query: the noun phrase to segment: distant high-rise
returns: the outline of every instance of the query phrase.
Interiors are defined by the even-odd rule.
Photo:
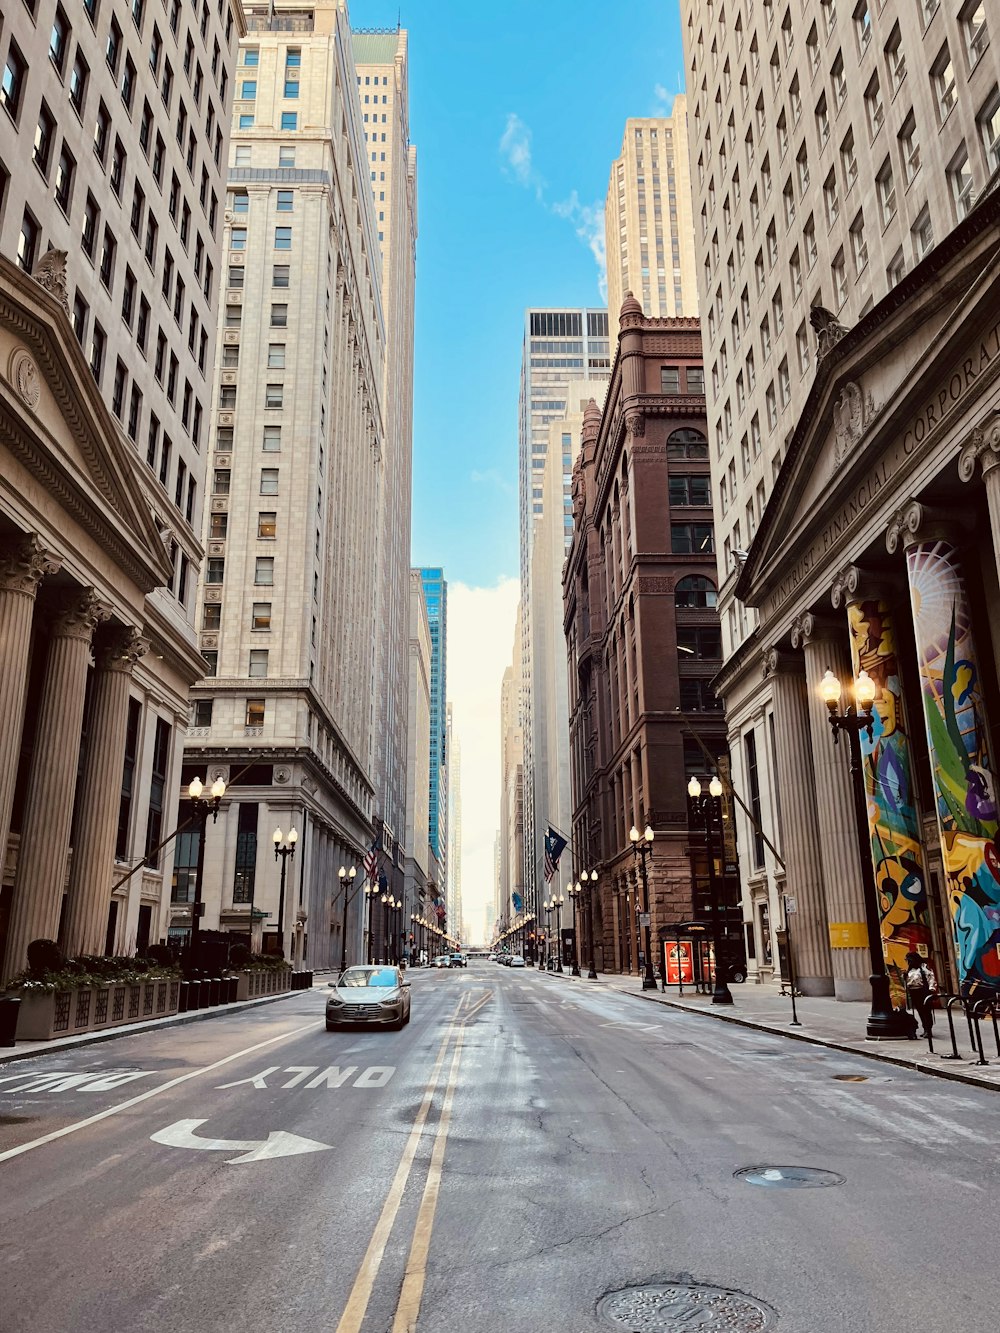
[[[532,726],[532,553],[537,523],[544,511],[544,478],[550,423],[562,417],[567,409],[567,383],[572,379],[605,379],[611,374],[607,311],[599,308],[529,309],[525,312],[519,404],[519,499],[521,612],[520,629],[521,664],[520,703],[524,753],[523,868],[520,878],[526,898],[526,909],[537,914],[541,859],[541,840],[545,829],[537,827],[546,814],[535,810]]]
[[[403,830],[406,802],[407,704],[412,447],[413,341],[416,233],[416,150],[409,142],[408,93],[408,36],[406,30],[352,32],[352,42],[381,254],[381,284],[386,333],[384,384],[385,426],[383,465],[377,520],[371,534],[377,548],[375,635],[376,722],[373,739],[373,773],[376,821],[390,892],[401,893],[404,862]]]
[[[405,873],[403,899],[403,930],[410,932],[410,916],[424,914],[426,891],[430,874],[429,835],[431,639],[422,582],[419,571],[411,569],[409,581],[408,720],[408,739],[406,769]]]
[[[441,568],[424,567],[419,570],[423,585],[431,637],[431,687],[430,694],[431,716],[429,802],[429,833],[430,847],[437,864],[437,884],[441,898],[445,897],[447,886],[448,815],[447,732],[446,704],[447,670],[447,584]]]
[[[448,815],[447,894],[447,918],[449,932],[457,937],[462,930],[462,814],[461,777],[461,746],[453,725],[453,709],[449,702],[447,711]]]
[[[688,146],[687,101],[684,95],[676,95],[670,117],[627,119],[620,155],[612,164],[605,208],[608,308],[616,319],[627,291],[631,291],[648,317],[695,316],[698,312],[696,252]]]

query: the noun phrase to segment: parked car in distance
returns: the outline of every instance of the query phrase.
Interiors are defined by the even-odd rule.
[[[433,966],[437,968],[448,968],[451,966],[450,955],[445,954],[441,954],[434,959]]]
[[[459,952],[455,952],[450,957],[450,967],[467,967],[467,959]]]
[[[526,966],[524,958],[519,955],[514,955],[510,957],[508,965],[512,968],[523,968]]]
[[[331,1031],[338,1027],[357,1024],[400,1028],[410,1020],[411,1004],[409,983],[404,981],[400,969],[394,966],[368,966],[360,965],[347,968],[336,981],[329,983],[330,992],[326,1002],[326,1029]]]

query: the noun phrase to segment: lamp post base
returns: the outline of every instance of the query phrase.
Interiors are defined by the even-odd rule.
[[[734,998],[728,986],[725,982],[717,982],[713,990],[711,1000],[712,1004],[717,1005],[730,1005],[734,1004]]]
[[[903,1039],[909,1035],[909,1026],[908,1017],[904,1011],[897,1010],[892,1006],[889,978],[884,974],[872,974],[869,979],[872,993],[872,1007],[866,1024],[866,1038],[872,1040]]]
[[[577,962],[574,961],[571,971],[571,975],[575,977],[580,977],[581,975],[580,969]]]
[[[651,968],[648,965],[642,976],[642,990],[658,990],[656,978]]]
[[[594,980],[598,980],[598,975],[595,968],[592,963],[587,975],[588,979]]]

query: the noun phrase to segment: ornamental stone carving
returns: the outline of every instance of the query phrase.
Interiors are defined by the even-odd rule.
[[[69,316],[69,309],[67,287],[67,251],[54,249],[48,251],[40,257],[34,266],[32,276],[40,286],[56,299]]]
[[[959,475],[964,482],[970,482],[975,475],[978,462],[984,476],[1000,464],[1000,410],[994,409],[982,425],[975,428],[969,440],[962,449],[959,460]]]
[[[770,646],[762,651],[761,657],[762,673],[765,679],[784,673],[802,674],[802,662],[799,656],[788,652],[776,646]]]
[[[886,534],[886,546],[889,554],[895,554],[901,542],[904,548],[914,542],[924,521],[925,513],[924,508],[917,500],[912,500],[906,505],[897,510],[890,519]]]
[[[46,576],[56,573],[61,566],[61,560],[52,553],[45,549],[37,536],[33,534],[20,541],[3,543],[0,547],[0,591],[21,593],[32,597],[36,594],[39,582]]]
[[[41,381],[37,367],[28,352],[21,346],[11,352],[8,363],[8,379],[22,401],[33,412],[37,408],[41,393]]]
[[[290,769],[283,767],[278,767],[273,772],[273,780],[276,785],[286,785],[290,779]]]
[[[866,394],[857,382],[851,381],[844,385],[834,404],[833,415],[835,441],[834,452],[834,465],[839,466],[863,435],[879,412],[870,393]]]
[[[793,622],[790,635],[792,646],[795,650],[803,649],[811,643],[821,640],[834,638],[841,639],[845,636],[843,624],[810,611],[806,611]]]
[[[833,348],[849,331],[848,327],[839,323],[833,313],[821,306],[813,306],[810,312],[810,324],[817,336],[817,361],[821,361],[831,352]]]
[[[103,632],[95,649],[95,660],[99,669],[122,672],[130,674],[141,657],[149,651],[150,645],[149,641],[142,637],[141,630],[135,626],[116,626]]]
[[[645,415],[639,411],[631,411],[626,414],[626,427],[628,434],[634,438],[643,437],[645,433]]]
[[[638,576],[635,583],[635,589],[638,595],[648,595],[673,594],[676,582],[674,576]]]
[[[834,608],[839,609],[847,605],[856,595],[860,586],[861,570],[856,564],[849,564],[835,575],[831,590],[831,601]]]
[[[97,627],[111,617],[112,609],[108,604],[101,601],[92,587],[62,594],[53,605],[53,634],[61,637],[91,640]]]

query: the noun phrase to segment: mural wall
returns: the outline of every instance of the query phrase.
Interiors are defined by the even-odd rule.
[[[864,668],[877,685],[872,738],[861,732],[869,826],[884,950],[894,1004],[905,1004],[906,953],[913,951],[929,956],[931,935],[928,916],[927,877],[914,799],[909,740],[906,732],[891,611],[884,600],[864,599],[850,603],[848,610],[854,675]]]
[[[938,820],[962,993],[1000,990],[1000,852],[997,845],[997,812],[980,687],[980,678],[971,627],[971,614],[956,551],[948,541],[924,541],[907,548],[907,567],[928,741],[935,787]]]

